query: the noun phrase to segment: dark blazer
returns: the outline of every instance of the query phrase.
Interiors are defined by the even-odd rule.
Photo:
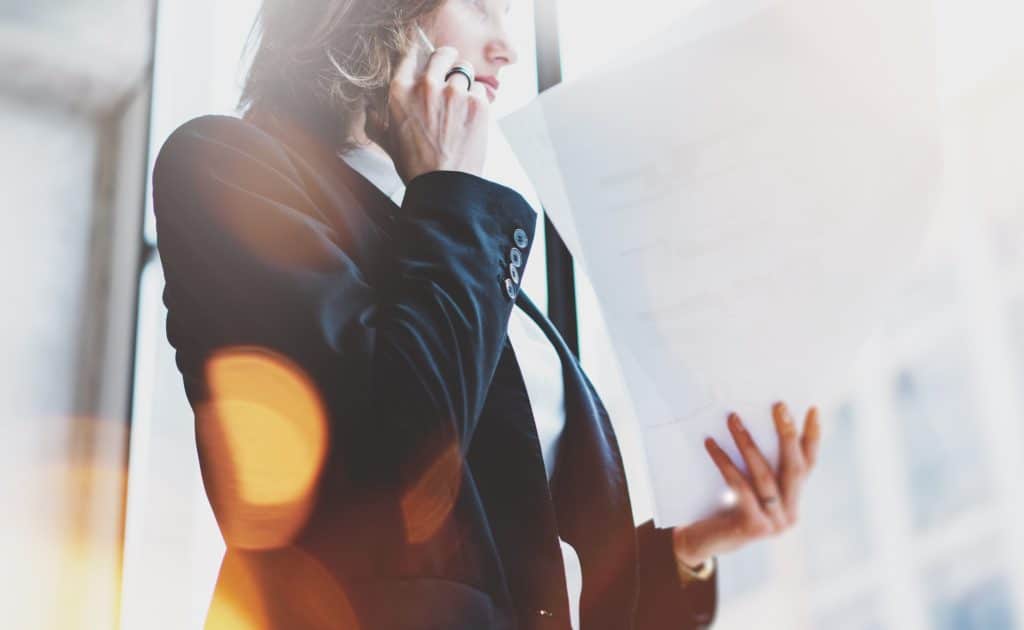
[[[708,628],[716,613],[717,579],[681,585],[674,567],[670,530],[634,524],[621,458],[609,417],[590,381],[549,320],[508,276],[510,250],[518,246],[526,263],[531,253],[538,216],[518,192],[467,173],[445,171],[423,174],[409,182],[401,209],[309,132],[289,122],[204,115],[179,127],[161,148],[152,178],[159,248],[166,279],[167,330],[191,405],[197,410],[210,397],[203,367],[216,351],[239,346],[264,348],[300,366],[320,394],[330,422],[329,452],[310,517],[287,549],[239,549],[229,535],[214,602],[256,609],[266,628],[359,628],[363,630],[570,628],[559,535],[578,551],[583,571],[581,630]],[[525,385],[507,334],[508,319],[516,303],[538,322],[557,349],[564,368],[567,419],[554,476],[549,485]],[[198,441],[205,482],[212,462]]]

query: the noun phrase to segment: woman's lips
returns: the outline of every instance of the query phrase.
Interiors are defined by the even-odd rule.
[[[494,77],[488,77],[477,77],[476,81],[485,85],[489,99],[493,102],[495,100],[500,84]]]

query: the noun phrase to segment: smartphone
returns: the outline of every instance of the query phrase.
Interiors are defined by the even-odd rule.
[[[435,48],[429,38],[426,34],[422,29],[418,23],[416,26],[417,31],[422,42],[427,49],[429,53],[435,52]]]

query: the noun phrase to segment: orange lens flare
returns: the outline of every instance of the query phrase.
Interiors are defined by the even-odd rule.
[[[211,397],[197,415],[197,437],[207,492],[226,540],[230,545],[251,548],[265,548],[286,544],[304,523],[312,506],[315,487],[326,456],[328,439],[327,419],[319,394],[304,372],[287,360],[261,348],[235,348],[217,353],[207,364],[206,375]]]
[[[444,450],[402,497],[401,506],[408,541],[415,544],[425,542],[435,535],[447,519],[452,509],[460,486],[463,460],[457,444],[453,443]]]
[[[113,627],[116,623],[121,582],[122,523],[121,500],[127,479],[123,448],[127,423],[120,419],[57,416],[30,419],[36,427],[45,427],[45,436],[23,442],[8,457],[8,483],[0,489],[0,497],[7,516],[0,527],[0,557],[4,558],[4,579],[0,579],[2,627],[47,630],[87,627]]]
[[[224,559],[214,595],[205,625],[205,630],[270,630],[278,628],[336,628],[340,630],[358,630],[359,625],[349,600],[337,579],[310,554],[293,546],[266,552],[248,552],[240,550],[229,550]]]

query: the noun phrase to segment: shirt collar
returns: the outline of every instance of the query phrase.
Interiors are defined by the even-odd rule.
[[[344,152],[340,152],[338,156],[350,166],[357,171],[400,206],[405,189],[405,185],[398,173],[392,159],[385,153],[361,145]]]

